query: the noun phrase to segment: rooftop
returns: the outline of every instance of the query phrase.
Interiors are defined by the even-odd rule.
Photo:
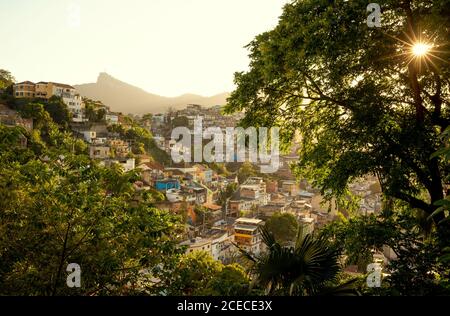
[[[202,205],[206,208],[210,209],[214,211],[221,210],[222,208],[221,206],[214,204],[209,203],[205,203]]]
[[[153,161],[148,162],[142,163],[151,169],[158,170],[162,170],[160,171],[164,170],[164,168],[160,163]]]
[[[25,84],[34,85],[34,83],[30,81],[25,81],[15,84],[18,85]]]
[[[299,192],[299,196],[308,197],[314,197],[314,193],[311,193],[307,191],[302,190]]]
[[[236,224],[234,228],[236,229],[234,230],[242,230],[251,231],[251,232],[256,230],[259,228],[255,226],[243,225]]]
[[[197,238],[190,239],[185,241],[181,243],[181,245],[186,246],[194,246],[199,247],[207,244],[211,242],[211,240],[202,238],[201,237],[197,237]]]
[[[250,177],[242,184],[245,185],[258,185],[264,182],[263,178],[259,177]]]
[[[254,218],[249,218],[241,217],[236,220],[236,225],[242,224],[246,225],[245,224],[257,225],[263,222],[262,220]]]

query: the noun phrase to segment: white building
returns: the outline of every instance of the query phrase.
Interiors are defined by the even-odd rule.
[[[118,164],[119,163],[121,165],[125,172],[130,171],[135,169],[135,158],[129,158],[125,159],[120,159],[116,160]]]
[[[84,119],[84,105],[81,96],[76,92],[75,88],[69,85],[54,83],[38,83],[37,86],[41,84],[45,84],[49,85],[49,88],[53,90],[52,94],[60,97],[67,106],[69,110],[72,114],[72,120],[75,122],[80,122],[87,121],[87,119]]]
[[[108,123],[117,124],[119,121],[119,116],[117,114],[111,113],[109,113],[105,115],[105,119]]]
[[[121,158],[117,159],[111,159],[105,160],[101,163],[104,165],[108,167],[112,165],[113,164],[119,164],[123,169],[126,172],[130,171],[135,169],[135,158]]]
[[[185,241],[180,244],[183,246],[188,246],[186,253],[190,253],[198,251],[204,251],[210,254],[211,254],[211,241],[212,240],[199,237],[198,237]]]
[[[211,248],[211,253],[213,258],[224,263],[228,263],[228,262],[236,251],[236,250],[232,243],[234,240],[234,235],[229,235],[227,231],[219,231],[212,237]]]
[[[232,244],[233,240],[233,235],[229,235],[227,231],[219,230],[212,230],[210,234],[205,237],[198,237],[187,240],[181,243],[182,246],[187,246],[186,253],[192,253],[198,251],[203,251],[211,255],[213,259],[225,263],[229,262],[229,261],[236,251]]]
[[[83,136],[86,142],[91,143],[93,143],[96,138],[96,131],[93,131],[89,130],[87,131],[82,131]]]
[[[152,116],[152,121],[153,125],[163,125],[165,123],[166,115],[164,114],[156,114]]]

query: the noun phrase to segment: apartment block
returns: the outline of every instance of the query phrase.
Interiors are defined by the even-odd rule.
[[[237,217],[241,216],[241,212],[249,212],[261,205],[266,205],[270,199],[270,195],[266,193],[266,185],[263,179],[259,177],[250,177],[242,184],[229,200],[228,205],[227,215],[233,217]]]
[[[258,255],[264,250],[263,247],[261,235],[259,227],[265,223],[261,219],[248,218],[239,218],[235,221],[234,228],[234,240],[237,245],[243,249],[256,255]]]
[[[42,82],[34,83],[30,81],[23,81],[25,82],[18,83],[13,86],[13,93],[16,98],[36,98],[49,99],[53,96],[59,96],[67,106],[72,115],[72,120],[75,122],[84,122],[83,113],[84,105],[81,96],[77,94],[75,88],[70,85],[52,82]]]

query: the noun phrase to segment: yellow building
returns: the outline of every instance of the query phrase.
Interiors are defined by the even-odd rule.
[[[17,84],[14,84],[13,89],[14,96],[17,98],[34,98],[35,96],[35,85],[33,82],[27,81],[22,82]]]
[[[43,82],[38,82],[35,86],[36,97],[39,98],[43,98],[48,99],[52,96],[54,95],[53,90],[53,84],[51,84]]]
[[[259,227],[265,223],[261,220],[252,218],[246,218],[242,217],[237,219],[234,225],[234,237],[235,243],[245,250],[254,254],[258,255],[263,249],[262,239],[260,234]]]
[[[49,99],[53,96],[57,96],[61,98],[73,115],[72,119],[76,122],[80,122],[84,121],[83,116],[83,111],[84,105],[81,96],[77,94],[75,88],[70,85],[51,82],[41,82],[35,83],[28,81],[26,81],[13,85],[13,91],[15,98],[38,98]]]

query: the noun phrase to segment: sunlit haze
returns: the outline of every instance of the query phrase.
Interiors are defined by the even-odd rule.
[[[208,96],[233,89],[233,72],[248,69],[248,52],[244,47],[258,34],[268,30],[275,26],[286,0],[136,0],[122,1],[100,0],[57,1],[51,0],[24,0],[12,1],[0,0],[0,35],[2,42],[0,53],[0,67],[11,71],[18,81],[52,81],[76,84],[95,82],[99,73],[104,71],[121,80],[160,95],[174,96],[186,93],[195,93]]]

